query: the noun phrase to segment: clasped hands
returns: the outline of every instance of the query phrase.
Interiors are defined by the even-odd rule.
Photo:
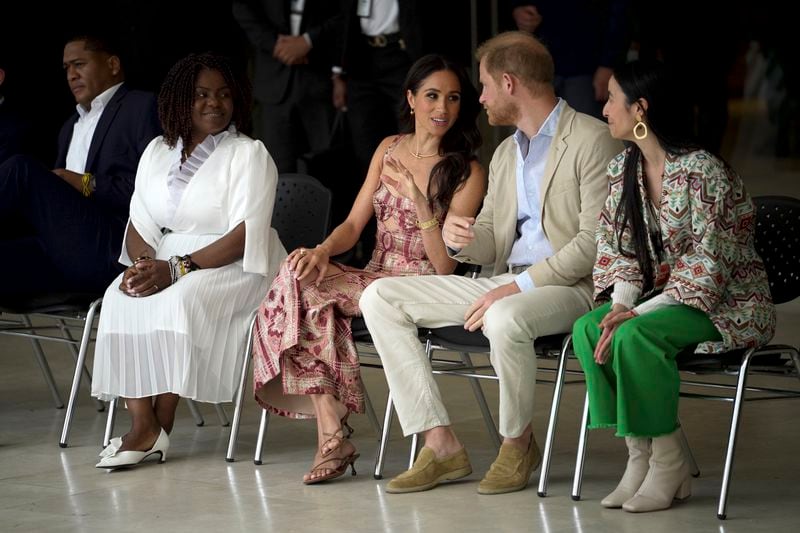
[[[285,35],[280,34],[273,48],[273,57],[278,60],[287,65],[308,64],[308,59],[307,55],[311,47],[302,35],[296,36]]]
[[[638,316],[635,312],[620,304],[614,304],[611,309],[599,323],[599,327],[602,331],[601,336],[595,348],[593,357],[596,363],[601,365],[606,363],[609,356],[611,343],[616,330],[621,324],[630,319]]]
[[[156,293],[165,288],[171,284],[171,279],[169,267],[167,261],[147,258],[138,260],[124,271],[122,281],[118,289],[130,297],[145,297]]]

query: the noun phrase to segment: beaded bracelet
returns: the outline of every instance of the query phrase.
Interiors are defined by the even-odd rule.
[[[201,269],[198,265],[193,262],[190,255],[181,256],[173,256],[169,258],[168,263],[170,271],[171,282],[173,285],[176,281],[190,272]]]

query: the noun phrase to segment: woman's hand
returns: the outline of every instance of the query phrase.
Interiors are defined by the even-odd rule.
[[[607,313],[599,325],[602,331],[600,339],[595,347],[594,358],[597,364],[605,364],[608,359],[610,347],[614,332],[620,324],[636,316],[635,312],[620,304],[614,304],[609,313]]]
[[[145,297],[156,293],[162,290],[171,284],[171,278],[169,266],[167,261],[150,259],[144,259],[138,261],[132,266],[125,270],[119,289],[130,297]]]
[[[295,272],[295,279],[301,281],[313,273],[315,269],[319,272],[314,282],[316,286],[324,278],[329,266],[329,254],[323,246],[318,246],[314,248],[298,248],[288,255],[289,269]]]
[[[385,159],[386,165],[399,174],[399,179],[394,179],[385,175],[381,175],[381,180],[385,183],[393,188],[403,196],[417,203],[427,201],[426,195],[422,193],[415,182],[413,174],[398,160],[390,156]]]

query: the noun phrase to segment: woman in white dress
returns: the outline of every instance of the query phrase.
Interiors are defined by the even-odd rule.
[[[227,59],[211,54],[191,55],[178,62],[167,75],[159,96],[159,114],[165,134],[150,143],[139,162],[127,231],[120,261],[130,266],[106,290],[97,338],[92,394],[100,399],[123,398],[132,417],[132,429],[120,439],[116,437],[102,453],[98,468],[113,468],[136,465],[152,454],[165,459],[179,396],[209,403],[232,400],[250,315],[254,311],[286,253],[270,224],[277,182],[277,169],[262,143],[241,133],[250,120],[249,82],[234,75]]]

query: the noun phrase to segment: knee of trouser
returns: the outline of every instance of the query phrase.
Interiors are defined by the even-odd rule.
[[[484,334],[488,339],[498,341],[504,339],[509,339],[519,340],[521,336],[530,337],[524,330],[520,321],[520,317],[514,316],[515,311],[513,306],[509,304],[507,300],[503,299],[494,302],[486,311],[483,318],[483,330]]]
[[[611,344],[617,364],[624,365],[626,360],[641,361],[645,354],[640,353],[640,350],[635,346],[634,342],[635,338],[641,334],[641,330],[640,325],[637,320],[627,320],[618,326],[614,332]]]
[[[593,312],[589,312],[578,318],[573,325],[573,336],[583,338],[589,337],[589,332],[594,331],[598,329],[599,323]]]
[[[391,290],[386,287],[387,282],[395,281],[388,278],[381,278],[370,283],[363,292],[359,300],[359,307],[363,315],[382,313],[387,309],[394,309],[387,295]]]

